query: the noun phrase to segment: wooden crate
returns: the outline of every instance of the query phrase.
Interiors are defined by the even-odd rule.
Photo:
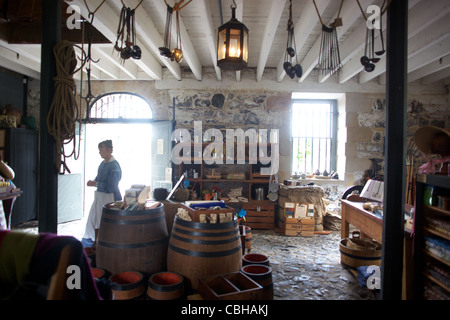
[[[240,271],[232,273],[215,275],[208,277],[200,278],[198,291],[203,298],[209,300],[258,300],[262,299],[263,287]]]
[[[252,202],[242,203],[242,209],[246,210],[246,220],[245,225],[254,229],[265,229],[272,230],[274,227],[274,204],[270,203]]]
[[[223,222],[225,221],[220,221],[220,217],[219,219],[220,214],[232,213],[231,218],[232,220],[235,219],[235,209],[227,206],[225,208],[217,209],[195,209],[188,206],[184,204],[181,204],[181,208],[186,209],[191,217],[193,222],[200,222],[200,214],[204,214],[208,217],[212,214],[217,214],[217,217],[218,221],[216,222]]]
[[[315,220],[312,218],[303,218],[299,219],[295,218],[286,218],[285,225],[284,234],[288,236],[295,236],[310,237],[314,236]]]

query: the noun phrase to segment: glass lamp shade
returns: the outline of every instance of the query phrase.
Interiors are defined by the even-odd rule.
[[[248,31],[247,27],[235,18],[235,8],[232,8],[232,19],[223,25],[218,29],[217,66],[222,69],[227,70],[241,70],[247,68],[248,58]]]

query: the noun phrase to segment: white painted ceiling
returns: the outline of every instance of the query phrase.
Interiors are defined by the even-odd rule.
[[[124,3],[127,7],[135,8],[141,0],[106,0],[96,13],[93,24],[111,43],[93,45],[92,57],[100,62],[91,64],[92,80],[146,80],[163,81],[169,77],[179,80],[186,78],[202,81],[207,70],[214,73],[217,81],[221,81],[224,71],[216,67],[217,28],[230,19],[232,0],[193,0],[179,12],[182,48],[184,57],[180,64],[161,56],[158,48],[163,46],[166,12],[165,0],[144,0],[136,10],[137,45],[143,50],[141,60],[129,59],[123,62],[113,48],[116,39],[120,11]],[[248,67],[254,69],[253,73],[236,72],[236,81],[240,81],[245,76],[251,76],[255,82],[267,79],[268,71],[277,76],[270,79],[277,82],[287,80],[302,82],[306,79],[324,84],[329,78],[314,70],[318,62],[321,33],[321,25],[312,0],[292,0],[292,12],[298,61],[303,69],[302,77],[291,80],[283,70],[287,37],[287,25],[289,17],[289,0],[235,0],[237,18],[249,28],[249,56]],[[408,82],[416,81],[425,84],[439,83],[450,84],[450,0],[409,0],[408,31]],[[373,72],[366,72],[360,62],[365,48],[366,23],[356,0],[345,0],[341,12],[343,26],[337,28],[342,66],[338,74],[331,75],[341,84],[351,80],[363,84],[372,81],[384,82],[386,67],[386,55],[382,56]],[[10,44],[2,39],[0,65],[39,79],[40,67],[40,44]],[[337,0],[315,0],[323,22],[328,25],[336,18],[341,2]],[[66,3],[81,8],[81,15],[89,20],[84,0],[71,0]],[[363,9],[373,4],[381,6],[384,0],[359,0]],[[92,12],[103,0],[87,0],[89,8]],[[376,50],[380,49],[379,31],[376,31]],[[386,19],[384,14],[382,24],[386,42]],[[174,0],[166,0],[170,6],[174,5]],[[175,29],[175,14],[172,25]],[[176,44],[173,38],[172,47]]]

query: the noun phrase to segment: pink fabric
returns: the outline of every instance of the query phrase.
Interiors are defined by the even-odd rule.
[[[446,156],[448,157],[445,157],[437,159],[428,159],[428,162],[427,162],[419,168],[419,173],[424,174],[433,174],[436,172],[435,167],[437,164],[441,163],[450,162],[450,156]]]

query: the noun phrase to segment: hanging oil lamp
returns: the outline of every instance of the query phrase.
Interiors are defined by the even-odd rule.
[[[231,6],[232,12],[232,17],[230,21],[219,27],[218,31],[217,66],[222,69],[227,70],[233,70],[238,71],[246,68],[248,63],[248,28],[242,23],[237,20],[235,16],[236,6],[234,0]]]

